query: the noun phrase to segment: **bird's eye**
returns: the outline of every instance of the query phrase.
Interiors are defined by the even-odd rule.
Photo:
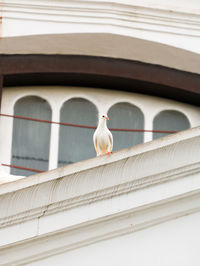
[[[106,116],[103,115],[102,117],[104,118]]]

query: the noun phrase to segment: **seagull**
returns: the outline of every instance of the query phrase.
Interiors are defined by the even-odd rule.
[[[112,152],[113,144],[113,137],[110,131],[107,127],[107,120],[109,120],[108,116],[106,115],[101,115],[99,119],[99,123],[96,130],[95,131],[93,137],[94,146],[97,154],[97,156],[108,154],[109,154]]]

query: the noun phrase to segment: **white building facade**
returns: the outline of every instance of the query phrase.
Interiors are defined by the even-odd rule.
[[[158,0],[128,1],[47,1],[22,1],[4,0],[0,5],[0,85],[1,97],[0,136],[0,156],[1,168],[4,172],[0,182],[0,265],[77,265],[121,265],[125,264],[150,265],[169,265],[198,266],[200,262],[199,256],[200,188],[200,56],[200,5],[197,0],[187,1],[178,0],[168,3]],[[92,136],[98,121],[98,116],[105,113],[111,118],[108,124],[114,138],[114,152],[110,155],[95,158]]]

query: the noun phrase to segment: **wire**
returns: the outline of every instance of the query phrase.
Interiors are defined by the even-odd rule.
[[[28,117],[16,115],[12,115],[0,113],[0,116],[12,118],[16,119],[20,119],[37,122],[53,124],[67,126],[72,127],[76,127],[90,129],[94,129],[95,131],[96,127],[94,126],[90,126],[77,124],[62,122],[56,122],[54,121],[41,119]],[[131,132],[146,132],[161,133],[165,133],[172,134],[177,132],[178,131],[160,130],[154,130],[136,129],[131,129],[113,128],[108,128],[112,131]],[[2,164],[2,165],[7,167],[19,169],[27,171],[36,172],[41,173],[46,171],[30,168],[19,166],[7,164]]]
[[[37,169],[30,168],[19,166],[7,164],[0,164],[3,166],[7,166],[7,167],[19,169],[28,171],[37,172],[42,172],[40,173],[44,172],[45,172],[45,171]]]
[[[57,122],[49,120],[40,119],[27,117],[16,115],[2,114],[1,112],[0,116],[8,117],[13,118],[27,120],[37,122],[53,124],[61,125],[66,126],[75,127],[91,129],[96,129],[96,127],[94,126],[90,126],[77,124],[62,122]],[[177,131],[165,130],[154,130],[136,129],[132,129],[114,128],[108,128],[112,131],[130,132],[146,132],[161,133],[165,133],[170,134],[177,133]]]

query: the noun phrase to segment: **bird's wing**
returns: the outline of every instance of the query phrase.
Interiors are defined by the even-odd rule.
[[[109,152],[111,152],[113,148],[113,137],[110,131],[109,132],[109,136],[108,134],[110,143]]]
[[[99,154],[99,152],[97,142],[97,138],[96,134],[94,134],[93,139],[95,149],[97,154]]]

